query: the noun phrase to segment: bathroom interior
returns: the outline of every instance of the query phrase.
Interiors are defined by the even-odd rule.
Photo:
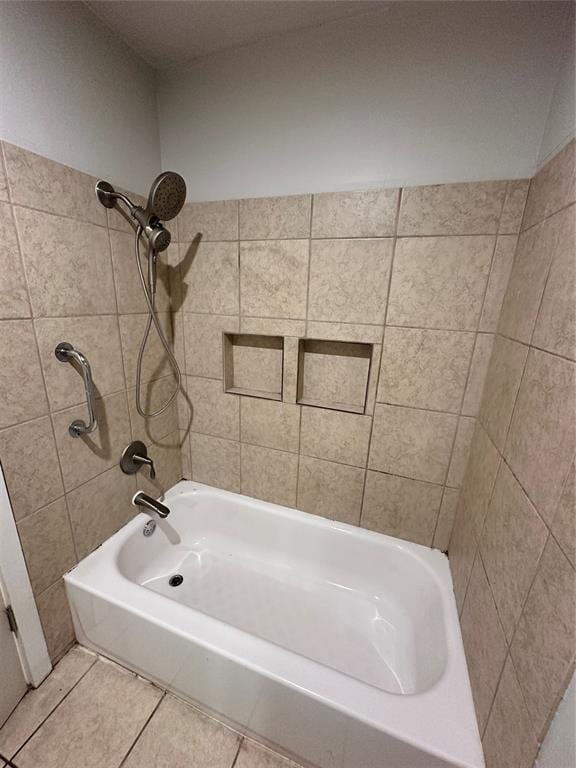
[[[7,1],[0,10],[0,768],[576,768],[576,140],[574,3],[556,1],[202,0]]]

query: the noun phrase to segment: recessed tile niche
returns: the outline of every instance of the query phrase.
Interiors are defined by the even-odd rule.
[[[243,334],[223,333],[224,388],[226,392],[236,394],[275,400],[282,400],[284,341],[283,337],[252,334]]]
[[[308,339],[299,339],[297,402],[301,404],[356,413],[365,413],[373,344],[350,342]]]

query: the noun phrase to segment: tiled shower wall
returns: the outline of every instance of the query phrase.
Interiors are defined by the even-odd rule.
[[[145,306],[137,276],[130,225],[115,211],[107,211],[96,201],[93,178],[4,142],[0,172],[0,457],[51,657],[57,659],[74,638],[61,575],[125,523],[134,512],[130,500],[137,486],[156,494],[182,477],[176,403],[165,415],[146,426],[134,407],[135,359],[145,320]],[[98,431],[83,440],[70,438],[67,427],[74,418],[87,418],[81,376],[70,364],[57,362],[53,351],[59,341],[69,341],[89,358],[97,391]],[[122,474],[117,464],[122,451],[132,438],[145,440],[158,466],[159,483],[152,485],[142,471],[137,478]],[[143,398],[148,408],[171,391],[173,384],[155,336],[144,365],[144,380],[155,380],[143,387]],[[163,324],[172,332],[176,308],[169,291],[173,268],[168,265],[160,274],[158,303]],[[177,351],[183,340],[172,334]],[[178,252],[173,248],[167,261]]]
[[[529,768],[574,669],[576,646],[576,515],[574,458],[576,447],[576,155],[574,141],[539,172],[531,184],[513,268],[503,306],[449,550],[473,692],[488,768]]]
[[[528,181],[489,182],[188,204],[179,218],[183,337],[185,341],[186,392],[192,406],[182,400],[180,414],[186,476],[201,482],[308,511],[443,549],[447,547],[458,497],[528,189]],[[374,343],[373,378],[364,415],[296,404],[297,339],[306,338]],[[284,336],[284,397],[282,402],[223,393],[221,340],[223,331]],[[329,371],[323,384],[328,392],[331,386]]]

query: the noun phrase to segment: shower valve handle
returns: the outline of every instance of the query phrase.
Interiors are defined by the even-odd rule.
[[[125,474],[136,474],[142,465],[147,465],[150,469],[150,478],[155,480],[156,474],[153,460],[149,457],[146,445],[141,441],[134,441],[127,446],[122,455],[120,463],[120,467]]]
[[[147,456],[142,456],[138,454],[134,454],[132,458],[135,464],[142,465],[146,465],[150,467],[150,478],[155,480],[156,475],[153,460]]]

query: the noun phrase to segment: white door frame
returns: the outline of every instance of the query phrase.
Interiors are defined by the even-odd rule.
[[[29,577],[3,473],[0,465],[0,585],[6,605],[11,605],[18,623],[18,632],[15,638],[25,678],[30,685],[37,687],[50,672],[52,667]]]

